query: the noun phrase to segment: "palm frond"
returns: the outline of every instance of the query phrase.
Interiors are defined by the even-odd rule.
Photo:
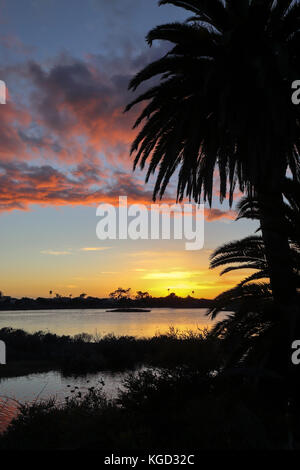
[[[234,308],[237,308],[237,305],[245,304],[252,305],[253,311],[255,311],[259,305],[261,307],[261,301],[267,299],[272,299],[272,295],[271,288],[269,283],[254,283],[256,284],[239,285],[222,293],[215,298],[211,307],[208,309],[207,314],[213,321],[222,310],[226,310],[230,311]]]
[[[183,8],[196,14],[196,18],[203,22],[203,20],[207,21],[214,26],[219,30],[223,30],[227,27],[228,23],[228,13],[226,9],[222,0],[160,0],[159,4],[162,5],[168,4],[172,4],[175,6]]]

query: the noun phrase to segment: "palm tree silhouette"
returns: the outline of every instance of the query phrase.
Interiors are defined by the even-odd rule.
[[[233,303],[243,299],[244,303],[248,303],[248,307],[253,311],[253,304],[256,303],[256,310],[260,309],[259,304],[272,297],[271,287],[269,282],[270,276],[270,270],[267,262],[265,245],[262,237],[258,235],[253,235],[224,244],[216,249],[210,257],[210,268],[224,267],[220,274],[221,275],[237,270],[246,269],[253,269],[255,272],[238,283],[237,286],[222,293],[215,298],[212,307],[208,310],[208,314],[215,318],[220,311],[229,307]],[[285,202],[284,204],[286,232],[289,240],[292,257],[292,266],[297,287],[300,288],[300,184],[286,179],[284,185],[284,192]],[[239,211],[237,219],[246,218],[255,219],[260,220],[259,206],[258,201],[247,198],[242,199],[238,205]],[[261,281],[253,285],[253,281]]]
[[[272,370],[279,374],[283,374],[286,366],[285,360],[283,336],[284,328],[284,318],[274,315],[272,292],[269,280],[270,274],[265,252],[264,240],[260,235],[248,237],[225,244],[216,249],[211,256],[210,268],[224,267],[221,276],[234,270],[245,269],[253,269],[253,274],[240,281],[235,287],[222,293],[215,298],[207,312],[214,320],[221,310],[234,311],[225,318],[216,323],[211,331],[212,337],[222,338],[224,342],[224,347],[227,352],[226,367],[229,368],[235,365],[251,367],[264,363],[264,370]],[[287,179],[284,184],[285,210],[286,228],[292,253],[293,267],[298,288],[300,287],[300,185]],[[243,197],[238,206],[239,210],[238,218],[260,219],[258,201]]]
[[[281,311],[292,314],[298,312],[296,283],[292,267],[290,247],[284,225],[284,206],[282,194],[282,185],[288,168],[296,180],[299,176],[299,107],[293,105],[291,98],[291,83],[300,77],[299,36],[299,3],[291,0],[161,0],[159,5],[172,4],[192,12],[194,16],[183,23],[177,22],[159,26],[148,32],[147,41],[151,46],[154,40],[168,41],[174,46],[160,59],[148,65],[131,80],[130,89],[134,90],[149,79],[160,77],[160,81],[150,87],[127,106],[126,111],[145,101],[146,105],[136,121],[134,128],[143,125],[132,145],[131,153],[135,153],[134,166],[147,167],[146,182],[157,170],[157,175],[153,198],[162,197],[173,173],[178,170],[177,199],[181,200],[186,196],[199,203],[202,199],[212,204],[215,170],[218,170],[220,184],[219,189],[221,203],[227,197],[232,205],[236,186],[251,198],[256,197],[259,205],[260,221],[273,294]]]
[[[265,248],[263,240],[261,236],[249,236],[242,239],[227,243],[216,249],[211,256],[210,268],[215,268],[226,265],[230,265],[223,269],[220,275],[223,275],[234,270],[247,269],[252,269],[256,271],[253,274],[240,281],[239,285],[242,286],[252,281],[268,278],[270,277],[268,264],[267,263],[265,253]]]

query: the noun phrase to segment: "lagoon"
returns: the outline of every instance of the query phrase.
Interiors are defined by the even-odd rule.
[[[197,332],[200,329],[209,328],[214,324],[206,314],[207,309],[191,309],[153,308],[151,312],[108,312],[104,309],[84,309],[48,310],[4,311],[0,311],[0,329],[6,327],[19,328],[31,333],[38,331],[48,331],[60,335],[76,335],[84,332],[93,335],[104,336],[108,334],[113,334],[117,336],[121,336],[125,335],[139,337],[151,337],[157,334],[163,334],[169,331],[169,327],[173,327],[183,332],[188,330]],[[216,320],[220,320],[226,316],[226,312],[222,312]]]

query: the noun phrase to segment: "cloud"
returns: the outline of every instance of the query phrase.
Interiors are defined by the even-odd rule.
[[[44,206],[87,205],[97,205],[101,203],[119,204],[119,196],[127,196],[129,204],[143,204],[150,207],[152,198],[152,190],[145,190],[145,185],[136,180],[132,174],[128,174],[118,171],[110,173],[101,168],[101,163],[97,164],[93,161],[87,161],[65,170],[48,165],[37,166],[26,162],[14,161],[0,161],[0,212],[15,210],[29,210],[31,205],[36,204]],[[234,220],[236,216],[235,211],[222,211],[218,209],[207,209],[204,214],[207,221],[226,219]],[[168,194],[165,203],[174,203]],[[168,257],[168,252],[163,254]]]
[[[0,44],[9,50],[22,56],[25,56],[30,55],[37,49],[33,46],[27,46],[21,41],[19,37],[13,34],[8,34],[4,35],[0,35]]]
[[[175,251],[168,251],[170,252],[162,251],[152,251],[148,250],[150,251],[139,251],[127,254],[128,257],[138,257],[147,258],[159,257],[173,257],[179,254]]]
[[[19,158],[26,159],[30,158],[26,145],[19,134],[19,129],[28,125],[31,121],[31,117],[25,109],[21,109],[9,101],[9,96],[6,105],[1,105],[0,122],[0,140],[1,144],[0,149],[0,160],[4,158],[6,159],[13,158],[19,154]]]
[[[81,248],[80,251],[87,252],[92,252],[103,251],[111,249],[111,247],[83,247],[85,248]]]
[[[86,62],[74,59],[64,55],[49,70],[45,70],[42,66],[34,62],[29,63],[24,73],[34,88],[30,98],[34,116],[40,126],[46,129],[52,143],[59,141],[58,158],[66,159],[70,156],[67,149],[71,147],[77,155],[75,142],[79,146],[78,137],[82,137],[87,145],[95,151],[103,153],[112,162],[116,159],[122,159],[125,165],[131,164],[129,157],[129,148],[136,132],[131,129],[138,110],[126,115],[123,112],[125,106],[132,98],[132,94],[128,92],[128,84],[133,74],[137,71],[141,64],[149,61],[142,55],[138,58],[129,57],[120,59],[109,60],[99,56],[89,56]]]
[[[173,279],[188,279],[195,276],[203,274],[203,271],[187,271],[183,272],[170,272],[166,273],[160,272],[149,273],[144,276],[143,275],[143,279],[152,280]]]
[[[208,221],[213,221],[223,219],[223,218],[231,220],[235,220],[237,216],[237,213],[233,210],[223,211],[219,209],[215,209],[213,208],[211,209],[205,209],[205,219]]]
[[[86,152],[93,154],[100,152],[113,163],[113,159],[122,160],[124,166],[131,167],[129,156],[129,147],[136,133],[131,129],[136,112],[125,116],[123,112],[125,106],[132,98],[132,94],[128,92],[128,84],[131,77],[137,72],[139,68],[160,55],[157,48],[137,55],[130,51],[122,58],[109,58],[99,55],[87,55],[85,61],[63,54],[54,60],[49,60],[46,68],[34,61],[1,68],[1,79],[5,80],[10,93],[7,105],[1,108],[0,121],[0,135],[1,141],[0,158],[17,158],[21,160],[32,158],[45,158],[69,162],[84,161]]]
[[[63,205],[90,205],[105,203],[118,204],[118,195],[126,195],[130,203],[136,202],[147,203],[151,198],[151,192],[144,191],[142,186],[136,182],[132,176],[119,173],[111,176],[110,182],[106,181],[106,173],[103,177],[100,169],[87,162],[84,168],[79,165],[72,171],[64,171],[48,165],[38,166],[31,165],[25,162],[0,162],[0,212],[15,209],[28,210],[32,204],[64,206]],[[90,172],[85,169],[91,168]]]
[[[19,100],[19,95],[12,94],[5,106],[1,107],[0,120],[0,175],[1,183],[0,210],[27,209],[30,204],[51,204],[55,205],[74,204],[91,204],[103,201],[113,201],[116,196],[125,194],[141,201],[151,200],[151,191],[145,191],[144,185],[128,174],[132,167],[132,162],[129,157],[129,147],[134,135],[131,129],[133,121],[123,114],[123,109],[129,98],[127,87],[130,78],[135,71],[137,56],[127,62],[125,58],[107,60],[99,56],[92,56],[85,62],[62,55],[47,69],[34,62],[1,69],[1,75],[9,85],[21,80],[26,99]],[[13,102],[17,100],[18,106]]]
[[[40,254],[44,254],[54,256],[60,256],[71,255],[71,252],[67,251],[60,251],[48,250],[44,250],[40,252],[42,253]]]
[[[26,82],[27,100],[19,101],[17,107],[12,99],[1,109],[0,118],[0,182],[1,186],[0,201],[0,211],[15,210],[29,210],[32,204],[47,205],[94,205],[102,202],[117,203],[120,195],[127,195],[129,203],[135,202],[149,205],[152,201],[152,183],[145,187],[144,176],[139,173],[131,174],[132,162],[129,156],[129,147],[136,133],[131,128],[138,109],[131,114],[123,114],[124,105],[133,98],[127,89],[128,83],[133,74],[147,63],[161,56],[165,51],[161,46],[145,51],[138,55],[129,50],[120,58],[91,55],[87,56],[85,61],[75,59],[65,54],[48,63],[47,67],[32,61],[21,65],[0,70],[3,76],[13,83],[12,77],[16,77]],[[205,210],[206,220],[234,219],[236,215],[233,211],[222,211],[218,209]],[[174,203],[174,198],[168,192],[164,199],[164,203]]]

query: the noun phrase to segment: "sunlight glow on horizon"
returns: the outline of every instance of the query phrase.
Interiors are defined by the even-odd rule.
[[[173,292],[180,297],[193,296],[197,298],[213,298],[223,291],[230,288],[251,272],[246,270],[241,274],[233,273],[220,277],[218,270],[208,270],[208,260],[201,260],[200,269],[182,270],[188,267],[194,257],[185,257],[185,253],[178,253],[177,266],[173,266],[169,258],[164,259],[160,256],[155,255],[151,258],[145,259],[143,263],[145,267],[141,267],[141,259],[136,267],[136,258],[124,253],[122,264],[118,255],[114,252],[106,259],[102,259],[109,254],[111,250],[98,252],[94,250],[95,255],[78,261],[75,256],[60,256],[56,254],[47,258],[47,272],[43,263],[43,270],[33,270],[32,274],[24,279],[21,272],[17,276],[6,278],[5,283],[0,278],[3,294],[18,297],[49,297],[49,291],[65,296],[78,296],[84,291],[88,296],[101,297],[108,297],[110,293],[120,286],[124,288],[131,288],[131,297],[138,291],[146,291],[154,297],[164,297]],[[105,265],[108,269],[103,269]]]

